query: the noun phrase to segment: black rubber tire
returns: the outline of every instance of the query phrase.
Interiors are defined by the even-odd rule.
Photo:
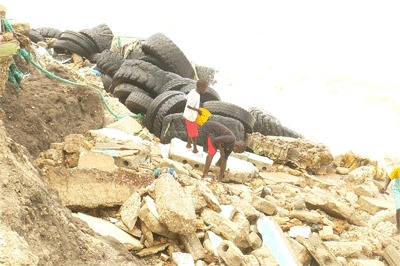
[[[149,95],[140,91],[134,91],[130,93],[125,102],[125,106],[132,112],[136,114],[140,114],[145,115],[150,105],[153,100]]]
[[[149,95],[147,92],[138,87],[131,84],[126,83],[122,83],[115,87],[115,88],[113,91],[113,96],[119,99],[120,102],[125,104],[125,102],[129,95],[134,91],[138,91],[147,95]]]
[[[217,72],[217,70],[213,68],[209,67],[196,65],[195,68],[198,79],[203,79],[208,81],[210,85],[213,85],[215,82],[215,76]]]
[[[176,95],[180,95],[184,96],[185,94],[181,92],[175,91],[168,91],[159,95],[155,98],[154,99],[150,105],[146,113],[146,119],[145,123],[148,130],[152,133],[153,133],[154,125],[154,121],[157,115],[159,108],[169,99],[178,96]]]
[[[87,59],[88,59],[90,63],[95,64],[97,64],[98,60],[100,59],[101,55],[100,53],[91,53],[93,54],[89,55]],[[96,65],[97,70],[101,72],[101,68],[100,70]]]
[[[126,59],[122,58],[124,57],[118,53],[105,49],[107,50],[102,51],[99,58],[97,62],[97,66],[103,74],[107,74],[113,77],[118,70],[125,61]]]
[[[142,40],[139,40],[133,48],[129,47],[129,43],[127,49],[131,49],[128,54],[125,54],[127,52],[121,52],[121,54],[124,54],[125,58],[126,59],[139,59],[145,61],[147,61],[142,59],[145,55],[142,49]]]
[[[79,55],[82,56],[82,55],[88,53],[82,47],[73,42],[65,40],[58,39],[53,43],[52,47],[55,51],[57,54],[64,53],[69,54],[74,53]]]
[[[92,30],[88,29],[83,29],[78,32],[82,34],[91,40],[94,46],[94,52],[97,53],[101,53],[101,51],[96,41],[96,38],[94,34],[95,34]]]
[[[174,78],[175,76],[171,75],[167,72],[150,63],[140,60],[125,60],[113,77],[113,81],[110,89],[112,90],[118,85],[122,83],[127,83],[135,85],[145,90],[150,93],[151,97],[155,97],[159,95],[161,90],[162,86]]]
[[[195,80],[187,78],[176,78],[178,79],[174,79],[168,82],[161,88],[161,92],[163,92],[171,90],[176,90],[178,91],[183,87],[189,84],[194,84],[196,83]]]
[[[165,68],[160,61],[155,58],[155,57],[148,55],[144,55],[139,58],[139,60],[140,60],[150,63],[164,70]]]
[[[279,136],[297,138],[302,138],[304,137],[300,134],[282,125],[280,121],[275,117],[266,111],[260,108],[255,107],[251,107],[249,110],[250,114],[254,117],[255,121],[253,128],[253,132],[258,132],[266,136]]]
[[[99,52],[101,52],[107,49],[110,49],[114,35],[112,31],[108,26],[107,24],[103,23],[91,29],[92,31],[94,40],[96,44],[99,48]]]
[[[163,66],[165,66],[164,70],[178,74],[185,78],[189,78],[193,79],[195,77],[195,73],[193,68],[190,62],[185,55],[179,48],[175,43],[162,33],[157,33],[152,35],[142,43],[142,48],[145,54],[153,57],[160,61]]]
[[[62,32],[58,29],[50,27],[41,27],[33,29],[35,30],[41,34],[44,38],[54,38],[59,39],[60,36]]]
[[[175,95],[170,97],[165,101],[161,104],[159,106],[157,112],[153,121],[153,131],[152,133],[159,137],[161,133],[163,120],[165,116],[174,113],[179,113],[184,111],[186,103],[186,99],[184,94],[177,94]]]
[[[110,87],[112,82],[112,78],[111,76],[106,74],[102,74],[101,77],[102,82],[103,84],[103,88],[106,90],[104,91],[110,92]]]
[[[187,135],[187,131],[185,122],[185,118],[183,117],[183,113],[174,113],[172,114],[166,115],[163,120],[162,127],[162,129],[159,137],[162,144],[168,144],[173,139],[171,138],[176,138],[180,139],[184,141],[187,141],[188,136]]]
[[[161,143],[165,144],[169,143],[174,138],[178,138],[184,141],[187,141],[187,132],[185,120],[182,113],[173,113],[165,116],[163,120],[161,133],[159,137]],[[224,125],[230,129],[234,134],[237,140],[245,140],[245,132],[243,124],[239,121],[233,118],[216,115],[211,115],[209,119],[211,121],[216,121]],[[203,145],[205,138],[201,131],[201,126],[199,126],[199,131],[200,135],[198,137],[198,144]]]
[[[250,112],[241,107],[234,104],[222,101],[208,101],[203,104],[203,107],[210,111],[211,114],[219,115],[233,118],[239,120],[243,124],[246,133],[251,133],[253,132],[253,128],[255,121],[254,117],[250,114]]]
[[[70,41],[80,46],[85,52],[84,54],[79,54],[82,56],[87,58],[90,55],[96,52],[95,46],[93,42],[88,38],[84,35],[80,33],[72,31],[66,31],[62,32],[59,38],[59,40],[63,40]]]
[[[29,36],[28,36],[31,41],[35,43],[39,42],[44,41],[44,39],[42,35],[37,30],[33,29],[31,29],[29,33]]]
[[[220,96],[217,91],[210,87],[208,87],[205,93],[200,94],[200,101],[203,105],[204,102],[211,101],[219,101],[221,100]],[[185,86],[184,86],[177,90],[186,93],[184,94],[188,94],[191,90],[196,89],[196,83],[190,83]]]

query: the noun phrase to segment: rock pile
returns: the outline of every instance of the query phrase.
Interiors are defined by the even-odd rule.
[[[259,122],[269,116],[259,110],[245,111],[227,103],[208,100],[208,107],[223,116],[229,114],[242,124],[241,133],[246,133],[247,145],[254,153],[233,154],[228,163],[229,170],[222,183],[209,183],[200,179],[205,157],[195,157],[185,150],[183,140],[170,137],[170,143],[164,144],[144,126],[141,120],[126,116],[118,120],[108,115],[104,121],[104,127],[79,134],[69,134],[62,141],[52,144],[35,159],[36,169],[29,161],[26,150],[7,137],[3,128],[4,113],[0,112],[0,157],[1,191],[0,212],[2,218],[0,224],[0,264],[31,265],[64,263],[98,265],[106,264],[123,265],[138,265],[137,256],[149,265],[177,264],[182,265],[315,265],[399,265],[400,238],[393,236],[395,219],[394,200],[379,193],[386,171],[375,162],[350,152],[333,158],[326,146],[301,139],[300,135],[287,129],[287,137],[271,134],[252,133],[255,124],[263,129]],[[161,40],[165,40],[165,36],[156,33],[144,47],[156,58],[125,63],[124,67],[153,68],[148,60],[168,61],[170,70],[181,71],[182,76],[193,77],[192,67],[188,73],[158,49]],[[102,52],[112,40],[107,38],[107,45],[99,49],[100,41],[91,40],[99,32],[92,28],[78,33],[70,32],[64,33],[64,42],[57,42],[60,49],[72,48],[73,41],[79,39],[87,43],[79,47],[89,52]],[[105,101],[122,114],[131,113],[118,99],[106,96]],[[162,120],[156,113],[161,108],[166,118],[172,106],[165,107],[162,100],[157,100],[158,105],[153,111],[155,121]],[[126,69],[132,75],[123,80],[124,72],[119,74],[120,81],[137,81],[130,68]],[[154,170],[167,168],[174,168],[175,176],[163,170],[156,176]],[[162,79],[170,81],[177,76],[163,74]],[[124,63],[120,57],[113,61],[113,66]],[[78,57],[76,67],[83,67],[83,59]],[[147,89],[160,85],[143,83]],[[63,74],[75,72],[68,68]],[[112,52],[106,51],[103,56],[110,56]],[[218,170],[214,165],[211,169],[216,174]],[[160,122],[157,132],[163,132]],[[189,82],[183,77],[179,82]],[[239,114],[232,112],[235,107]]]
[[[310,265],[314,260],[322,265],[364,265],[369,262],[385,266],[384,257],[396,256],[400,243],[398,238],[392,236],[395,219],[394,201],[390,198],[385,198],[377,192],[382,185],[380,181],[385,172],[374,162],[350,152],[332,159],[323,174],[313,175],[304,170],[296,170],[282,164],[295,160],[267,161],[255,158],[251,159],[254,169],[250,179],[238,179],[224,183],[211,184],[200,179],[204,158],[191,158],[188,151],[186,163],[176,158],[172,161],[169,155],[183,153],[185,142],[173,140],[170,146],[147,140],[147,130],[132,118],[125,118],[124,124],[130,122],[136,133],[128,132],[119,124],[111,124],[106,128],[90,131],[85,136],[76,135],[66,138],[64,143],[54,144],[52,149],[42,153],[36,161],[46,181],[58,191],[64,204],[76,212],[91,209],[114,208],[102,218],[109,221],[117,231],[123,230],[130,237],[124,243],[128,249],[138,256],[154,260],[154,255],[161,261],[172,261],[179,265],[280,265],[284,259],[273,249],[280,239],[280,247],[288,250],[289,257],[299,265]],[[157,167],[173,166],[177,174],[176,179],[168,173],[164,173],[155,178],[152,171]],[[229,176],[235,175],[237,160],[247,163],[249,155],[233,154]],[[288,146],[293,145],[293,138],[275,137],[272,139]],[[323,149],[309,155],[310,161],[315,161],[327,152]],[[257,142],[261,148],[265,140],[255,140],[260,136],[249,136],[250,142]],[[273,244],[268,243],[268,234],[276,233]],[[299,151],[310,145],[299,144],[302,140],[295,145]],[[268,154],[268,148],[260,149],[260,154]],[[95,226],[96,222],[88,220],[90,225]],[[216,174],[219,169],[213,168]]]

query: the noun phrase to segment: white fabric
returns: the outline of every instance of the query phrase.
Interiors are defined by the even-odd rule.
[[[187,107],[190,106],[199,109],[200,105],[200,94],[195,90],[197,89],[193,89],[187,94],[186,98],[187,100],[183,115],[186,119],[192,122],[193,122],[196,120],[198,113],[196,110],[193,110]]]

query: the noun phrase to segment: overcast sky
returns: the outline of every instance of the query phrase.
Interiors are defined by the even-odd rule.
[[[172,38],[191,53],[194,43],[200,44],[204,49],[209,51],[209,60],[216,56],[229,56],[232,52],[252,46],[250,53],[254,55],[263,47],[268,49],[262,53],[268,60],[294,64],[321,64],[345,67],[365,67],[373,65],[391,71],[400,60],[400,39],[398,35],[400,23],[397,1],[359,1],[343,0],[325,1],[317,0],[301,1],[249,0],[245,1],[187,0],[155,0],[120,2],[116,1],[112,2],[71,0],[62,2],[45,0],[26,1],[2,0],[1,2],[9,8],[7,18],[30,22],[32,27],[52,26],[61,29],[78,30],[95,26],[101,23],[106,23],[119,35],[146,37],[156,32],[160,32],[175,34]],[[223,43],[222,49],[215,49],[219,43]],[[232,45],[226,47],[228,40]]]

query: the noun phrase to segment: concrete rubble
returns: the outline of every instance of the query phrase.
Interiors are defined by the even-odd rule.
[[[222,183],[211,184],[200,179],[206,154],[195,155],[184,148],[185,142],[174,138],[168,146],[148,140],[148,134],[141,134],[143,129],[136,126],[134,132],[120,123],[114,123],[106,128],[89,132],[85,135],[72,135],[66,138],[64,143],[53,144],[51,148],[40,155],[36,162],[48,184],[58,191],[64,204],[71,209],[117,207],[117,212],[110,221],[135,240],[127,241],[126,246],[139,257],[157,256],[164,261],[170,261],[178,265],[284,265],[282,253],[298,265],[310,265],[313,260],[321,265],[387,265],[386,261],[395,256],[400,246],[400,239],[391,236],[395,227],[393,198],[384,198],[378,193],[384,171],[372,162],[360,159],[350,152],[337,158],[331,158],[325,149],[320,150],[322,154],[309,166],[294,163],[294,158],[289,159],[293,168],[287,167],[282,159],[276,160],[261,155],[233,154],[228,161],[229,172]],[[177,176],[165,172],[155,178],[153,170],[159,167],[173,167]],[[276,141],[293,145],[293,139],[274,137]],[[275,250],[274,245],[284,248],[287,253]],[[259,154],[268,154],[261,151],[262,144],[257,144]],[[220,170],[212,164],[214,176]],[[325,172],[317,176],[311,172]],[[275,244],[271,246],[268,239],[272,239]],[[388,246],[394,248],[385,253]],[[87,162],[93,162],[90,169]]]
[[[181,265],[294,265],[400,265],[400,236],[392,236],[395,229],[395,205],[392,197],[385,197],[378,192],[387,173],[376,162],[349,152],[334,158],[324,145],[301,139],[248,134],[247,145],[254,153],[232,154],[228,161],[227,172],[222,183],[210,183],[200,179],[206,154],[195,155],[185,149],[185,142],[174,138],[169,145],[163,145],[133,118],[127,116],[99,130],[91,130],[84,135],[72,134],[66,137],[62,143],[53,143],[50,148],[40,154],[35,163],[47,185],[57,191],[63,205],[69,208],[75,217],[85,222],[97,233],[112,238],[121,243],[137,257],[158,257],[160,261]],[[0,225],[0,262],[4,260],[14,265],[36,265],[39,261],[23,238],[15,231]],[[3,82],[4,70],[9,67],[12,52],[0,57],[0,95],[4,86]],[[154,169],[172,167],[176,173],[176,177],[167,172],[155,177]],[[112,109],[124,109],[117,99],[111,97],[106,100],[113,105]],[[210,169],[216,177],[219,170],[215,165],[217,154]],[[301,233],[293,234],[289,233],[299,229]],[[99,216],[85,215],[85,211]]]

